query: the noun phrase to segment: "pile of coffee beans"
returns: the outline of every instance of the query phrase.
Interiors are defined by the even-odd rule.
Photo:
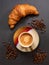
[[[9,59],[15,59],[17,55],[16,50],[17,49],[13,48],[10,44],[7,46],[6,58]]]
[[[4,46],[6,47],[6,59],[16,59],[17,55],[17,51],[16,48],[12,47],[12,45],[10,44],[6,44],[5,42]]]
[[[42,31],[46,31],[46,26],[43,22],[44,20],[43,19],[39,20],[38,19],[34,19],[32,22],[28,23],[28,24],[34,28]]]
[[[39,50],[35,52],[33,56],[33,62],[37,64],[42,63],[46,57],[47,55],[47,53],[42,51],[39,51]]]

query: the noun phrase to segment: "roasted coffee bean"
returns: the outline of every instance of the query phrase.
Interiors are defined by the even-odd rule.
[[[39,48],[38,47],[37,52],[41,52],[41,48]]]
[[[37,50],[33,57],[33,61],[34,63],[38,63],[38,64],[43,62],[47,55],[47,53],[45,52],[41,52],[43,51],[39,48],[38,50],[37,48],[38,52]]]
[[[42,63],[46,57],[45,53],[36,53],[34,56],[33,62],[38,63]]]
[[[41,19],[41,20],[36,19],[34,20],[30,23],[28,23],[30,26],[38,30],[45,31],[46,31],[46,25],[42,22],[45,20]]]
[[[6,47],[6,59],[15,59],[17,56],[17,52],[16,48],[12,47],[12,45],[10,44],[6,44],[6,42],[3,42],[5,47]]]

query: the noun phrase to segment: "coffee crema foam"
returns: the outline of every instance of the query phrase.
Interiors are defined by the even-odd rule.
[[[33,38],[29,33],[25,33],[21,35],[20,38],[21,43],[25,46],[30,45],[32,43],[33,39]]]

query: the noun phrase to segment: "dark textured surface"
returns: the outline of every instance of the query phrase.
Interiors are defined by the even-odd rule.
[[[31,20],[34,18],[38,18],[39,19],[43,18],[44,20],[45,25],[46,24],[47,29],[46,33],[42,34],[39,32],[40,38],[40,43],[39,47],[42,48],[42,49],[47,51],[48,52],[47,56],[45,60],[42,64],[38,64],[41,65],[49,65],[49,0],[0,0],[0,65],[37,65],[33,63],[32,57],[32,53],[21,53],[20,51],[18,57],[14,60],[6,60],[5,55],[5,49],[2,43],[2,41],[4,41],[8,42],[9,40],[9,38],[12,42],[11,45],[12,44],[13,46],[12,35],[13,37],[13,35],[17,28],[18,28],[27,24],[27,22],[33,21]],[[9,26],[8,25],[8,15],[13,7],[17,4],[19,4],[20,3],[28,3],[36,6],[38,9],[40,13],[40,15],[38,17],[28,16],[24,18],[21,20],[20,21],[16,26],[14,30],[10,30]]]

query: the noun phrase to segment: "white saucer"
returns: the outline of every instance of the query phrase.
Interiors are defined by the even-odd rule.
[[[23,52],[30,52],[34,50],[38,47],[39,43],[39,36],[36,30],[35,29],[31,29],[28,31],[26,31],[33,35],[33,43],[34,41],[33,45],[27,48],[22,47],[19,43],[18,41],[18,44],[16,46],[17,49]]]

